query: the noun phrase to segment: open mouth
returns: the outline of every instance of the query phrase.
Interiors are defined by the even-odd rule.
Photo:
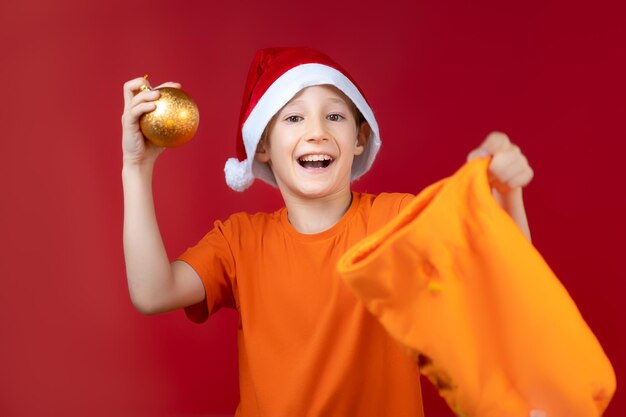
[[[325,168],[329,166],[334,160],[331,156],[322,154],[318,155],[306,155],[299,158],[298,162],[302,167],[307,168]]]

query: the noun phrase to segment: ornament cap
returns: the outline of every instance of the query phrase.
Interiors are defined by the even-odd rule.
[[[147,90],[152,90],[148,82],[148,74],[144,74],[143,78],[147,82],[143,84],[139,89],[141,92]]]

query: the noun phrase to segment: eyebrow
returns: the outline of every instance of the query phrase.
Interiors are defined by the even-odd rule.
[[[327,101],[333,102],[335,103],[344,104],[348,106],[350,105],[344,100],[340,98],[331,97],[333,98],[328,98]],[[289,106],[293,104],[298,104],[305,101],[306,100],[301,99],[298,99],[291,101],[285,105],[285,107]]]
[[[334,98],[329,98],[329,101],[338,102],[344,104],[348,105],[347,104],[346,101],[340,98],[338,98],[332,97]]]

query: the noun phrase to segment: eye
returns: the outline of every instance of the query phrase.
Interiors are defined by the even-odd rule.
[[[301,116],[297,115],[290,115],[285,118],[285,122],[286,121],[289,123],[296,123],[304,119]]]
[[[332,113],[327,116],[328,121],[337,122],[342,120],[345,118],[340,114],[336,113]]]

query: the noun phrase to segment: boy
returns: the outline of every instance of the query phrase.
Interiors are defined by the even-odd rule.
[[[139,91],[146,81],[141,78],[126,82],[123,124],[124,247],[129,287],[134,306],[145,315],[184,308],[191,319],[200,322],[223,306],[236,308],[240,314],[238,334],[241,399],[236,416],[349,416],[423,416],[417,366],[341,282],[335,267],[340,256],[356,243],[388,222],[411,200],[411,194],[383,194],[376,196],[350,192],[350,182],[370,169],[380,145],[377,124],[371,108],[347,72],[326,56],[306,48],[262,49],[254,58],[245,88],[238,139],[238,158],[227,161],[225,170],[228,186],[242,192],[257,177],[279,188],[286,207],[274,213],[236,214],[219,223],[194,247],[169,264],[154,213],[151,184],[154,163],[162,150],[145,141],[138,127],[138,117],[152,110],[159,91]],[[490,174],[497,199],[529,238],[521,191],[534,175],[524,156],[503,134],[493,133],[468,158],[491,154]]]

